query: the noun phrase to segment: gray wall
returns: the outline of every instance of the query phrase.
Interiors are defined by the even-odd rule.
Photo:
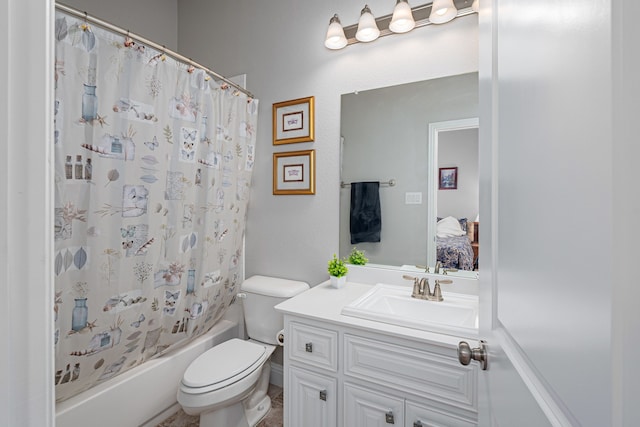
[[[175,51],[178,45],[178,0],[62,0],[64,4],[77,9],[105,21],[123,28]]]
[[[346,182],[367,181],[387,181],[392,178],[396,180],[396,187],[381,187],[380,193],[382,224],[381,241],[376,243],[361,243],[351,246],[349,226],[350,190],[347,186],[340,191],[340,256],[347,256],[353,246],[365,251],[367,258],[373,263],[392,265],[425,265],[427,258],[427,199],[429,158],[428,153],[429,123],[474,117],[478,117],[478,76],[476,72],[460,75],[435,79],[379,89],[343,95],[341,107],[341,134],[343,138],[341,180]],[[440,156],[455,157],[458,143],[447,149],[448,143],[440,143]],[[406,192],[422,193],[422,204],[405,204]],[[476,142],[475,177],[476,181],[475,211],[478,205],[477,176],[477,146]],[[442,132],[440,138],[446,137],[457,132]],[[445,209],[452,203],[445,201]],[[449,194],[444,198],[453,199]]]
[[[327,279],[326,262],[339,248],[339,189],[340,97],[345,93],[478,71],[477,15],[473,15],[458,19],[441,26],[432,25],[406,34],[386,37],[369,44],[357,44],[340,51],[328,51],[323,44],[330,17],[337,12],[345,26],[356,23],[363,4],[356,0],[320,2],[239,0],[232,2],[213,2],[206,0],[179,0],[179,47],[182,54],[191,55],[225,75],[248,73],[247,86],[261,102],[256,159],[246,235],[246,274],[264,274],[306,281],[313,285]],[[316,96],[316,142],[273,146],[271,138],[271,108],[273,103],[308,96]],[[305,149],[316,149],[316,194],[305,196],[272,196],[272,153]],[[374,13],[380,15],[392,13],[393,3],[386,0],[373,0],[368,3]]]

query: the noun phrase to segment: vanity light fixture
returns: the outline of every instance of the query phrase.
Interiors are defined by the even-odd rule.
[[[413,16],[411,8],[409,5],[407,0],[397,0],[396,4],[391,21],[389,25],[389,30],[395,33],[403,33],[411,31],[416,25]]]
[[[355,36],[358,41],[363,42],[369,42],[373,41],[379,37],[380,31],[368,5],[365,5],[361,12],[358,24],[358,28]]]
[[[433,0],[428,3],[411,8],[407,0],[396,0],[396,4],[392,13],[378,18],[374,17],[367,4],[361,11],[360,18],[358,23],[343,28],[337,14],[331,18],[325,39],[325,47],[334,50],[341,49],[348,45],[363,42],[370,42],[387,35],[405,33],[417,28],[433,24],[440,24],[448,22],[455,18],[478,12],[478,0]]]
[[[430,21],[435,24],[440,24],[448,22],[455,18],[457,14],[457,10],[452,0],[434,0],[429,18]]]
[[[325,41],[325,46],[330,49],[334,50],[344,48],[347,44],[347,40],[345,36],[344,30],[337,14],[333,14],[335,15],[331,18]]]

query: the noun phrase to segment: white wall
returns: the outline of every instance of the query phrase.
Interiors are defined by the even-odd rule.
[[[175,51],[178,45],[178,0],[63,0],[61,3],[87,13],[92,16],[123,28]]]
[[[329,19],[337,12],[345,26],[356,23],[363,4],[356,0],[319,2],[243,0],[213,3],[207,0],[180,0],[179,5],[179,49],[185,55],[197,57],[200,63],[210,66],[224,75],[247,73],[248,87],[261,101],[256,160],[247,226],[246,255],[247,275],[264,274],[303,280],[313,285],[327,279],[326,262],[339,247],[339,179],[340,97],[343,93],[478,71],[477,15],[460,18],[442,26],[428,26],[404,35],[388,36],[370,44],[358,44],[339,51],[328,51],[323,44]],[[271,138],[271,107],[273,103],[308,96],[316,96],[316,138],[314,143],[308,143],[273,146]],[[272,152],[288,151],[315,148],[317,190],[314,196],[272,196]],[[386,0],[373,0],[368,3],[374,13],[380,15],[392,13],[393,3]]]
[[[437,190],[437,217],[453,216],[457,218],[465,218],[469,221],[474,221],[479,212],[479,192],[478,169],[479,165],[478,150],[478,129],[460,130],[439,133],[438,144],[438,167],[458,167],[457,190]]]

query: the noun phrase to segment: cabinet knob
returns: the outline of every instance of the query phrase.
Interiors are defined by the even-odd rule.
[[[488,361],[488,357],[486,345],[486,341],[480,340],[480,346],[475,348],[471,349],[468,343],[464,341],[459,342],[458,351],[458,358],[460,363],[465,366],[470,364],[471,360],[475,360],[479,362],[481,366],[482,370],[487,370]]]
[[[424,427],[423,423],[422,422],[418,420],[413,423],[413,427]]]
[[[325,401],[327,400],[327,392],[326,390],[322,390],[319,392],[319,396],[320,400]]]
[[[311,353],[313,350],[313,344],[310,342],[305,344],[305,351]]]
[[[392,411],[388,411],[385,415],[385,419],[386,423],[391,424],[395,424],[394,417],[394,415]]]

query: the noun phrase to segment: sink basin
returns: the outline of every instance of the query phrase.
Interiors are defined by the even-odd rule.
[[[416,299],[411,297],[411,287],[382,284],[377,284],[368,293],[342,308],[343,315],[381,322],[421,330],[467,337],[474,337],[478,335],[478,296],[443,292],[444,301],[440,302]]]

